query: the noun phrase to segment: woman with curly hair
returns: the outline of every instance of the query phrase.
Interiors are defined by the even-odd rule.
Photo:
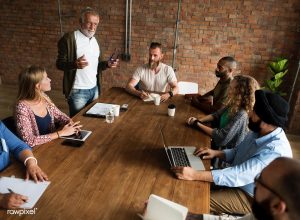
[[[45,69],[38,66],[30,66],[22,71],[19,76],[19,88],[17,102],[15,110],[15,117],[17,130],[19,137],[23,139],[26,143],[32,147],[38,145],[48,142],[61,136],[67,136],[76,133],[80,128],[79,122],[74,123],[66,114],[60,111],[45,93],[46,92],[51,90],[51,81],[48,77]],[[62,129],[57,129],[55,125],[59,125]]]
[[[233,148],[243,140],[246,133],[248,129],[248,114],[252,111],[255,101],[255,91],[259,89],[259,85],[257,81],[253,78],[249,76],[245,75],[236,75],[230,84],[228,92],[228,96],[226,102],[226,107],[215,112],[202,118],[198,119],[194,117],[190,117],[187,121],[188,125],[190,125],[199,129],[211,136],[212,140],[212,148],[216,149]],[[212,122],[212,124],[216,125],[216,128],[212,128],[203,124],[207,122]]]

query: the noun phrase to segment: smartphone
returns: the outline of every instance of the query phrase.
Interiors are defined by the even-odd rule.
[[[113,53],[112,53],[109,59],[110,62],[112,62],[116,61],[119,57],[119,51],[116,47]]]
[[[128,107],[128,104],[124,104],[120,107],[120,111],[127,111]]]

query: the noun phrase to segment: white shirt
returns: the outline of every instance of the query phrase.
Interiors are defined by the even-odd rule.
[[[138,67],[132,77],[134,79],[141,82],[141,89],[148,91],[155,92],[165,92],[167,85],[172,82],[177,81],[177,79],[174,71],[172,67],[162,63],[160,63],[158,67],[160,69],[158,73],[154,74],[156,73],[150,69],[148,64],[146,64],[140,67]]]
[[[85,68],[76,70],[76,74],[73,89],[90,89],[96,86],[97,84],[97,78],[96,78],[99,59],[100,54],[100,50],[99,46],[95,37],[89,38],[87,37],[78,30],[74,32],[74,33],[76,44],[76,49],[77,59],[82,56],[85,55],[85,57],[89,64]]]

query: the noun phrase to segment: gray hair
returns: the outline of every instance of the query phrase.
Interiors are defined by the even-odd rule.
[[[99,17],[99,15],[98,11],[97,11],[94,9],[90,7],[87,7],[82,10],[81,11],[80,17],[79,21],[81,24],[85,22],[85,18],[86,14],[91,14]]]

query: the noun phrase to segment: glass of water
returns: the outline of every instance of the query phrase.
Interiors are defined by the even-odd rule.
[[[106,122],[109,123],[113,123],[114,119],[114,115],[112,109],[107,109],[106,113],[105,117],[106,115]]]

